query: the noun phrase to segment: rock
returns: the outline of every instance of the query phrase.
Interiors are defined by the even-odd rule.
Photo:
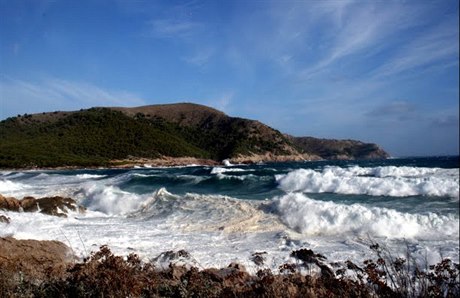
[[[6,210],[9,211],[20,211],[20,204],[18,200],[12,197],[5,197],[1,195],[0,196],[0,209]]]
[[[20,278],[19,274],[24,274],[38,281],[42,280],[48,276],[62,276],[65,274],[67,265],[74,261],[74,257],[69,248],[63,243],[56,241],[19,240],[10,237],[0,238],[0,263],[1,273],[5,275],[8,274],[13,278]]]
[[[151,261],[156,264],[159,268],[166,269],[171,266],[184,267],[188,269],[199,266],[199,264],[187,251],[183,250],[174,251],[170,250],[172,251],[167,251],[162,253],[158,256],[152,259]]]
[[[266,257],[263,255],[265,255],[268,253],[264,251],[265,252],[256,252],[252,254],[251,259],[257,266],[259,266],[263,265],[266,260]]]
[[[20,205],[25,212],[34,212],[38,210],[37,201],[34,197],[28,196],[26,197],[25,197],[20,201]]]
[[[0,223],[4,223],[9,224],[11,220],[10,218],[4,215],[0,215]]]
[[[35,212],[39,211],[40,213],[62,217],[66,217],[67,210],[76,211],[82,213],[86,210],[84,207],[78,205],[75,200],[58,196],[50,197],[46,197],[38,199],[30,196],[25,197],[20,201],[14,198],[8,197],[9,198],[0,195],[0,209],[19,212],[19,211],[28,212]]]
[[[25,212],[29,212],[40,211],[40,213],[57,216],[63,217],[67,217],[66,213],[69,210],[73,211],[84,212],[84,207],[78,206],[75,200],[58,196],[53,197],[46,197],[38,199],[34,199],[33,197],[28,197],[24,198],[21,202],[22,207]]]

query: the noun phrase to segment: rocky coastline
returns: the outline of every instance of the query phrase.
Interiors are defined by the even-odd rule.
[[[425,270],[414,271],[403,265],[407,260],[399,258],[395,260],[376,243],[369,248],[374,251],[376,260],[366,260],[361,264],[355,264],[349,261],[343,263],[329,262],[326,257],[307,248],[292,251],[289,255],[289,260],[274,272],[265,267],[265,251],[252,253],[251,259],[259,270],[254,274],[249,273],[241,264],[233,263],[223,268],[197,268],[191,255],[185,250],[165,252],[147,262],[143,261],[134,253],[127,256],[118,256],[113,254],[108,246],[104,246],[82,259],[78,259],[73,252],[72,248],[59,241],[42,241],[27,239],[18,239],[8,236],[0,238],[0,297],[168,297],[373,297],[378,296],[393,297],[432,296],[457,297],[460,293],[460,266],[447,258]],[[21,212],[25,217],[30,212],[39,212],[49,216],[66,217],[69,211],[82,213],[86,211],[71,198],[53,197],[36,198],[28,196],[20,200],[0,195],[0,226],[11,224],[8,215],[12,212]],[[158,267],[154,261],[158,259],[169,262],[168,267]],[[407,281],[416,281],[411,284]]]

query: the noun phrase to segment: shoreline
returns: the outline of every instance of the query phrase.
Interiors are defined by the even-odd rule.
[[[20,167],[11,167],[0,168],[0,171],[35,171],[58,170],[82,170],[89,169],[93,170],[102,169],[124,169],[166,167],[201,166],[224,166],[241,164],[246,165],[262,163],[306,162],[325,161],[352,160],[361,160],[349,157],[345,157],[336,159],[324,159],[318,156],[309,154],[287,155],[275,155],[268,153],[264,154],[240,155],[219,161],[218,160],[190,157],[174,157],[164,156],[160,158],[131,158],[111,160],[105,165],[98,165],[80,166],[68,165],[45,167],[34,166]]]
[[[132,159],[114,160],[110,161],[108,165],[80,166],[65,165],[52,167],[40,167],[36,166],[5,168],[0,168],[0,171],[25,171],[70,170],[83,170],[87,169],[91,170],[106,169],[126,169],[143,168],[166,167],[193,166],[213,166],[224,165],[223,163],[214,160],[189,157],[165,157],[163,158],[158,158],[154,159],[144,158]]]
[[[209,159],[190,157],[169,157],[165,156],[161,158],[133,158],[114,160],[109,161],[108,165],[88,166],[70,166],[66,165],[53,167],[42,167],[34,166],[15,168],[0,168],[0,171],[26,171],[59,170],[80,170],[89,169],[93,170],[102,169],[123,169],[172,167],[195,166],[228,166],[227,161],[231,164],[245,164],[268,163],[273,163],[303,161],[318,161],[323,159],[317,158],[306,159],[301,156],[282,156],[260,155],[255,155],[251,156],[240,156],[220,161]]]

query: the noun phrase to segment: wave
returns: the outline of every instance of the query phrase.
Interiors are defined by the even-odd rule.
[[[168,192],[166,188],[160,188],[152,193],[142,195],[126,192],[115,186],[95,185],[84,187],[77,195],[83,198],[78,201],[91,211],[101,212],[109,216],[123,216],[144,221],[158,220],[162,224],[178,228],[184,231],[206,231],[239,232],[281,230],[283,226],[276,215],[266,213],[259,208],[261,202],[253,202],[220,195],[206,195],[190,193],[183,195],[178,195]]]
[[[243,181],[249,179],[255,179],[258,177],[252,174],[244,175],[237,176],[239,175],[232,175],[220,174],[220,173],[215,176],[220,180],[238,180]]]
[[[108,176],[106,175],[90,174],[77,174],[76,177],[82,179],[95,179],[104,178]]]
[[[407,167],[389,167],[363,168],[357,166],[349,168],[331,167],[326,167],[322,170],[302,169],[298,169],[283,175],[274,175],[281,189],[287,192],[322,193],[326,192],[344,194],[362,194],[376,196],[392,196],[399,197],[419,195],[438,196],[446,196],[458,198],[459,194],[459,190],[458,186],[459,182],[458,169],[417,168]]]
[[[215,167],[211,169],[211,174],[220,174],[230,172],[244,172],[255,171],[254,169],[250,169],[232,168]]]
[[[310,235],[339,235],[348,233],[393,238],[422,238],[426,237],[430,239],[440,237],[458,237],[458,216],[451,215],[447,216],[438,215],[433,213],[425,214],[414,214],[404,213],[391,209],[365,206],[360,204],[346,205],[329,202],[314,200],[300,193],[291,193],[274,199],[272,207],[286,225],[300,233]]]
[[[28,188],[30,188],[31,187],[27,185],[19,182],[15,182],[8,180],[0,180],[0,194],[8,195],[12,194],[12,192],[24,190]]]
[[[78,201],[81,204],[91,211],[96,211],[101,212],[107,215],[125,215],[137,210],[141,207],[143,202],[147,199],[147,195],[139,195],[124,191],[117,187],[112,185],[92,184],[82,188],[76,193],[77,197],[84,197]]]
[[[187,231],[218,231],[230,233],[241,232],[282,230],[283,226],[276,215],[266,213],[259,208],[260,203],[243,200],[221,195],[205,195],[189,193],[182,196],[170,193],[164,188],[160,188],[141,204],[139,209],[131,213],[129,216],[139,218],[146,220],[158,219],[182,230]]]

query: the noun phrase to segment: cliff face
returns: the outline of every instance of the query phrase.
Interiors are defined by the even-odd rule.
[[[127,164],[137,160],[154,160],[186,157],[216,161],[227,159],[237,162],[277,161],[327,159],[380,158],[389,157],[386,153],[375,145],[354,141],[323,140],[311,138],[297,138],[284,135],[280,132],[258,121],[228,116],[222,112],[208,107],[189,103],[182,104],[156,105],[131,108],[98,108],[69,112],[54,112],[19,116],[0,121],[0,167],[6,168],[17,167],[104,166]]]
[[[391,157],[391,156],[377,145],[372,143],[364,143],[360,141],[352,140],[318,139],[320,138],[306,137],[296,137],[288,136],[289,139],[298,147],[306,153],[317,155],[323,159],[333,160],[362,159],[378,159]]]

